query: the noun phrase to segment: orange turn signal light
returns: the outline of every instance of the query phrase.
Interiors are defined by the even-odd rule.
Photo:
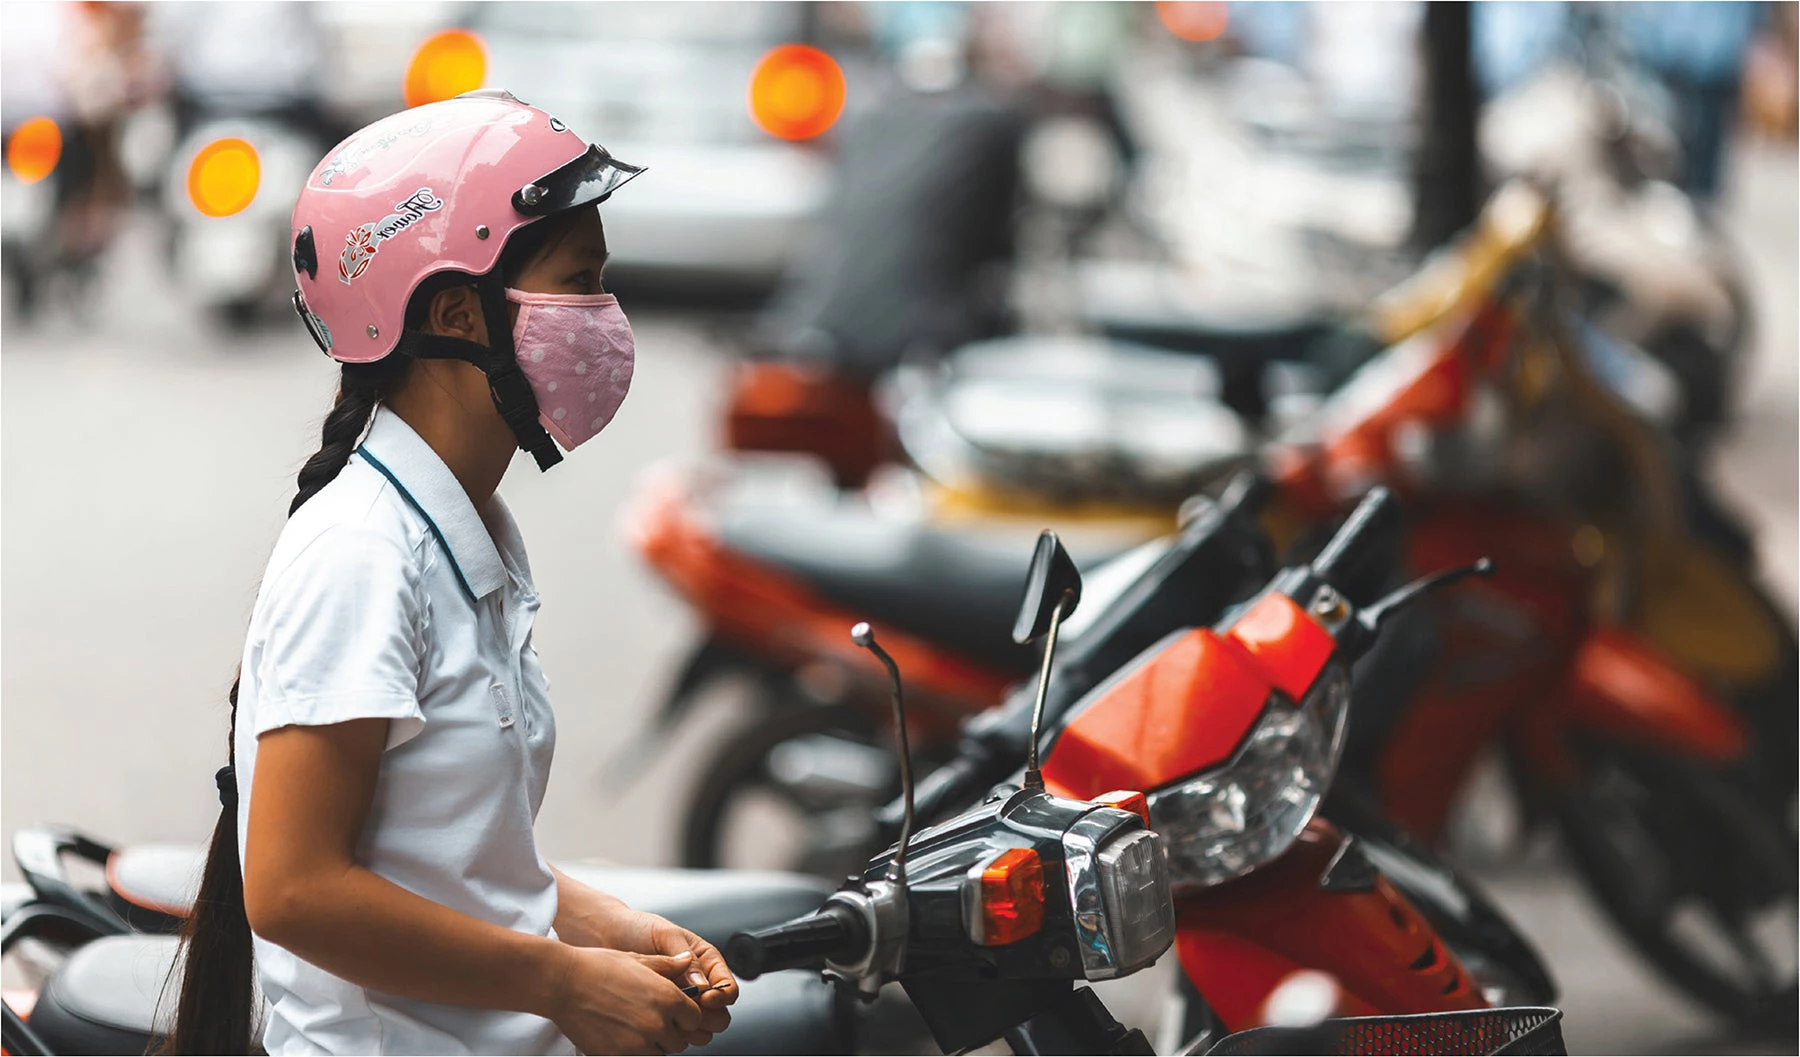
[[[1143,821],[1147,829],[1150,827],[1150,813],[1145,794],[1137,791],[1116,790],[1094,798],[1093,802],[1138,815]]]
[[[408,108],[444,100],[481,88],[487,76],[487,58],[484,44],[476,34],[462,29],[447,29],[429,36],[418,46],[408,66],[403,87],[403,98]]]
[[[232,137],[209,142],[197,152],[188,169],[187,186],[190,200],[202,214],[212,217],[224,217],[240,212],[254,200],[260,183],[260,160],[254,147],[243,139]]]
[[[1211,41],[1224,34],[1229,24],[1228,3],[1205,0],[1158,0],[1155,6],[1158,17],[1166,29],[1179,38],[1192,42]]]
[[[1015,848],[1003,853],[986,866],[980,875],[981,943],[991,946],[1006,945],[1033,935],[1042,927],[1045,913],[1044,878],[1041,859],[1035,849]]]
[[[48,177],[59,162],[64,140],[57,123],[49,117],[40,116],[28,119],[17,126],[7,144],[6,159],[9,170],[21,181],[28,184],[38,182]]]
[[[763,56],[752,75],[749,94],[749,105],[752,117],[763,130],[781,139],[804,140],[820,136],[833,125],[843,110],[846,93],[844,74],[836,61],[827,52],[805,45],[789,44],[776,47]]]

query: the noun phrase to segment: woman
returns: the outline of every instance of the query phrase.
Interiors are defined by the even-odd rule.
[[[638,912],[553,870],[537,853],[532,832],[554,746],[554,723],[530,635],[538,600],[517,528],[495,490],[518,447],[547,467],[604,429],[629,388],[634,356],[629,325],[599,281],[607,250],[596,205],[640,171],[581,141],[550,115],[502,93],[479,93],[414,109],[373,124],[345,142],[313,172],[293,214],[296,306],[317,343],[343,365],[340,390],[261,583],[233,700],[232,762],[218,774],[223,810],[187,937],[187,963],[170,1053],[245,1053],[252,1043],[252,962],[269,1009],[262,1039],[269,1053],[667,1053],[704,1042],[726,1026],[738,990],[716,949],[663,919]]]

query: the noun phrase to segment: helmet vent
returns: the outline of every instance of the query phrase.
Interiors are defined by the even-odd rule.
[[[305,273],[309,279],[317,279],[318,261],[312,229],[310,225],[303,228],[295,240],[292,260],[296,273]]]

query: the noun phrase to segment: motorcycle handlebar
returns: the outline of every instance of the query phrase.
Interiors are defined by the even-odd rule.
[[[870,942],[869,930],[865,921],[849,907],[834,903],[828,903],[815,913],[764,929],[738,933],[727,942],[724,955],[734,974],[743,979],[754,979],[767,972],[812,965],[822,960],[846,963],[859,961]]]
[[[1387,489],[1379,486],[1371,489],[1310,565],[1316,575],[1342,589],[1342,579],[1353,574],[1379,550],[1398,525],[1398,506]]]

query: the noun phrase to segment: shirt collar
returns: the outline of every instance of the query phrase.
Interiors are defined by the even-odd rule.
[[[369,431],[359,451],[426,519],[434,535],[447,552],[461,582],[473,598],[482,599],[505,584],[508,575],[495,542],[464,488],[437,454],[400,416],[379,405]]]

